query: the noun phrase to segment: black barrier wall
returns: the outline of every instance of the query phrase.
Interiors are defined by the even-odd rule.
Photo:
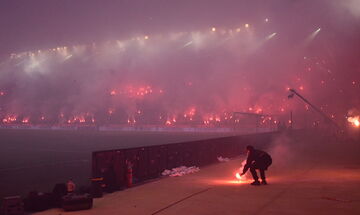
[[[228,137],[171,144],[113,150],[92,152],[92,173],[93,177],[99,177],[103,178],[103,183],[106,191],[113,191],[121,189],[126,186],[126,174],[129,162],[132,167],[132,180],[134,184],[142,182],[149,179],[160,177],[162,172],[166,169],[170,169],[181,166],[205,166],[217,162],[217,157],[219,156],[231,158],[245,153],[245,147],[250,144],[258,148],[264,148],[271,143],[273,136],[279,134],[277,132],[273,133],[268,133]]]

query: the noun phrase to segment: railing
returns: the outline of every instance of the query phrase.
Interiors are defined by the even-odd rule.
[[[245,147],[250,144],[260,148],[266,147],[271,141],[272,137],[277,134],[277,132],[267,133],[228,137],[171,144],[132,148],[124,149],[92,152],[92,173],[93,177],[100,177],[104,179],[103,183],[108,191],[120,190],[126,186],[126,179],[127,163],[131,161],[132,167],[133,179],[133,183],[139,183],[149,179],[158,178],[165,169],[169,169],[183,165],[188,166],[205,166],[217,162],[217,157],[219,156],[231,158],[245,153]]]

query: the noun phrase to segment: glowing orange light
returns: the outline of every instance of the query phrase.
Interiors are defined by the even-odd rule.
[[[352,125],[356,127],[360,127],[360,116],[356,116],[354,117],[349,117],[347,118],[348,122],[352,123]]]
[[[222,178],[212,179],[208,181],[212,184],[221,185],[235,185],[246,184],[251,183],[252,180],[247,179],[245,176],[241,176],[239,172],[237,172],[230,178]],[[235,179],[233,178],[235,175]]]
[[[128,121],[127,119],[128,124],[135,124],[136,122],[136,120],[135,119],[131,117],[132,118],[128,118]]]
[[[213,26],[211,29],[212,32],[215,32],[216,30],[215,26],[214,28]]]
[[[114,90],[113,89],[110,93],[111,96],[115,96],[116,95],[116,91]]]
[[[360,126],[360,124],[359,120],[356,120],[354,123],[355,126],[358,127]]]
[[[211,180],[207,181],[208,183],[218,185],[226,185],[230,186],[231,185],[236,186],[238,185],[251,183],[251,180],[242,180],[226,179],[228,180],[224,179],[222,180],[216,179],[218,180]]]
[[[9,123],[17,121],[17,116],[11,115],[12,116],[8,116],[5,118],[3,120],[4,123]]]

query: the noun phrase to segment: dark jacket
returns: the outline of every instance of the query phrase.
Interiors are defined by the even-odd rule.
[[[246,163],[243,169],[243,173],[244,173],[253,165],[255,169],[260,169],[267,170],[268,167],[272,164],[272,160],[271,156],[267,153],[263,151],[254,149],[250,151],[249,152]]]

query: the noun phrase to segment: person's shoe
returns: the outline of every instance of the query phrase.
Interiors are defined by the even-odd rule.
[[[267,184],[266,180],[262,180],[261,183],[263,185],[267,185]]]
[[[260,182],[259,181],[255,181],[250,184],[252,185],[256,185],[254,186],[260,185]]]

